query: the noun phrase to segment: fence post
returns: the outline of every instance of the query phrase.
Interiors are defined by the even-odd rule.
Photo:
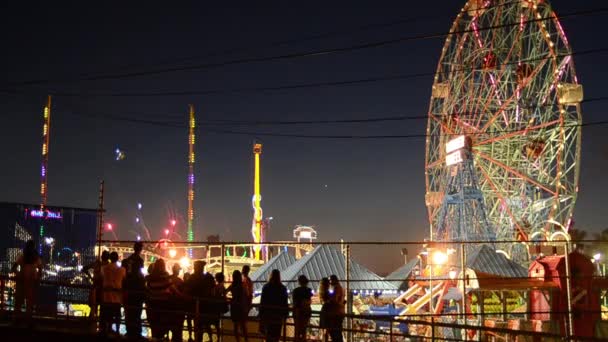
[[[435,341],[435,318],[433,315],[431,318],[431,335],[432,341]]]
[[[565,246],[565,268],[567,299],[567,314],[568,326],[567,333],[568,341],[574,335],[572,309],[572,299],[571,278],[571,274],[569,258],[570,250],[570,245],[568,241],[566,241]]]
[[[287,341],[286,331],[287,329],[287,319],[284,319],[283,322],[282,335],[282,339],[283,341]],[[294,330],[295,332],[295,329]]]
[[[465,325],[467,324],[466,309],[466,255],[465,244],[461,242],[461,253],[460,260],[461,272],[462,278],[458,280],[462,281],[462,306],[461,310],[462,314],[462,324]],[[467,331],[468,330],[464,329],[464,333],[462,337],[464,341],[467,341]]]
[[[346,245],[345,266],[346,288],[347,321],[346,319],[347,335],[347,340],[348,342],[352,341],[352,320],[351,316],[353,311],[352,309],[353,305],[353,300],[352,291],[350,283],[351,279],[350,269],[351,267],[350,263],[351,257],[350,245],[348,244]]]
[[[226,277],[225,272],[225,268],[224,270],[225,264],[225,245],[223,242],[221,245],[221,271]]]
[[[393,342],[393,329],[394,317],[390,317],[389,328],[389,342]]]

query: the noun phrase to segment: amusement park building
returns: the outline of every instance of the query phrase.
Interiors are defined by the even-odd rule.
[[[0,202],[0,223],[3,228],[0,232],[0,256],[1,268],[0,273],[4,273],[16,259],[27,240],[31,239],[35,241],[37,245],[45,263],[49,263],[51,250],[53,253],[53,261],[57,264],[68,264],[72,262],[83,264],[93,260],[94,255],[88,252],[93,250],[96,240],[97,210],[80,208],[47,206],[42,211],[39,204],[32,204]],[[80,260],[73,260],[76,255]]]

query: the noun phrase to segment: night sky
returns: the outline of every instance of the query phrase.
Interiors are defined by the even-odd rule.
[[[368,2],[364,5],[351,3],[279,2],[249,2],[223,7],[208,2],[172,3],[172,7],[158,8],[149,3],[136,4],[110,1],[73,5],[31,4],[18,8],[2,3],[0,27],[2,45],[0,93],[0,152],[3,158],[0,174],[0,201],[39,203],[39,190],[42,111],[47,93],[79,94],[53,97],[49,170],[49,204],[96,208],[99,179],[105,179],[107,216],[115,225],[120,238],[134,239],[136,203],[143,203],[145,221],[158,238],[173,212],[178,214],[180,232],[185,236],[187,128],[110,120],[114,117],[186,123],[188,104],[193,103],[202,126],[197,135],[196,191],[197,239],[219,233],[224,240],[250,240],[253,159],[251,149],[255,136],[219,134],[205,128],[253,132],[344,135],[397,135],[425,133],[426,120],[354,124],[325,124],[292,126],[205,126],[205,120],[296,120],[353,119],[427,114],[433,76],[342,86],[266,91],[224,92],[200,95],[160,96],[82,96],[93,93],[115,94],[200,91],[266,87],[434,72],[444,38],[422,39],[379,47],[324,55],[96,81],[81,81],[89,77],[299,53],[361,44],[415,35],[447,32],[464,1],[403,1],[391,3]],[[424,199],[424,139],[337,140],[260,137],[264,145],[262,160],[262,205],[265,216],[275,217],[268,239],[290,240],[295,224],[316,225],[321,241],[351,240],[396,241],[422,240],[429,234]],[[583,128],[580,193],[575,212],[576,227],[593,232],[606,228],[605,199],[608,188],[606,126]],[[600,15],[565,18],[562,23],[575,52],[606,47],[606,12]],[[575,56],[575,64],[587,98],[604,96],[608,69],[605,52]],[[401,259],[397,248],[357,248],[355,258],[382,274],[396,267]],[[600,7],[600,1],[552,1],[558,14]],[[584,121],[604,121],[606,102],[594,101],[583,105]],[[125,160],[114,161],[114,148],[125,150]],[[26,85],[14,85],[33,80],[40,81]]]

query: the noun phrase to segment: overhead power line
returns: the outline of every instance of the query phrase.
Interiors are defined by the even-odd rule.
[[[396,121],[428,120],[428,115],[396,115],[392,116],[388,116],[369,118],[347,119],[302,120],[238,120],[216,119],[208,119],[198,120],[199,125],[218,127],[227,126],[256,126],[275,125],[279,126],[300,125],[329,124],[349,124],[372,123]],[[81,114],[76,114],[74,111],[71,115],[96,119],[119,121],[141,124],[145,124],[168,127],[183,128],[187,127],[185,120],[185,115],[180,116],[174,115],[155,115],[158,119],[143,119],[130,116],[110,114],[92,113],[81,112]],[[608,100],[608,96],[584,99],[581,103],[588,103]],[[481,113],[468,112],[464,113],[458,113],[446,113],[442,116],[452,116],[457,114],[459,116],[475,116]],[[551,106],[551,103],[546,105],[522,106],[521,109],[531,109]]]
[[[433,76],[438,72],[422,72],[420,73],[400,74],[359,79],[305,83],[263,87],[253,87],[226,89],[218,89],[183,91],[153,92],[101,93],[93,93],[51,92],[55,96],[74,97],[165,97],[180,96],[203,95],[216,95],[237,93],[264,92],[304,89],[343,86],[349,86],[381,82],[390,81],[394,81]],[[577,56],[604,53],[608,52],[608,47],[604,47],[556,55],[556,57]],[[552,56],[539,57],[520,60],[502,63],[503,66],[510,65],[517,65],[521,63],[528,63],[553,58]],[[471,72],[485,69],[474,67],[465,67],[467,68],[453,69],[449,73],[467,72]],[[14,91],[14,93],[19,93],[19,91]]]
[[[281,47],[299,43],[324,39],[359,32],[379,29],[431,19],[437,19],[438,15],[433,13],[433,15],[423,16],[418,15],[413,17],[399,19],[388,22],[366,24],[348,29],[314,34],[302,37],[282,40],[269,43],[262,46],[257,46],[235,47],[207,53],[202,55],[168,59],[152,64],[147,65],[147,67],[156,67],[173,64],[193,61],[237,53],[246,52],[262,49]],[[130,64],[121,66],[115,69],[116,71],[140,69],[142,65]],[[485,7],[486,10],[522,2],[528,0],[519,0],[510,2],[497,4]],[[101,73],[89,73],[81,75],[81,77],[91,77]],[[452,11],[443,15],[453,17]],[[464,12],[475,12],[478,10],[468,10]]]
[[[257,137],[265,136],[270,137],[298,138],[319,139],[399,139],[425,138],[434,135],[420,134],[398,135],[318,135],[296,134],[284,133],[262,132],[250,132],[242,131],[226,130],[211,128],[205,130],[210,133],[224,134],[243,135]],[[603,121],[598,121],[579,124],[565,125],[562,127],[578,127],[601,126],[608,125],[608,120]],[[524,130],[522,129],[517,129],[515,130],[507,130],[471,133],[467,133],[467,135],[493,135],[517,132]],[[442,134],[445,135],[461,135],[464,133],[458,133],[456,134]]]
[[[87,81],[112,80],[155,75],[174,72],[200,70],[258,62],[285,60],[307,57],[311,57],[335,54],[380,47],[411,41],[441,38],[451,34],[461,34],[473,32],[473,29],[466,29],[457,31],[407,36],[403,37],[348,46],[304,52],[279,55],[264,57],[257,57],[238,59],[221,62],[200,64],[188,66],[169,67],[152,70],[134,72],[120,73],[71,79],[45,80],[33,80],[8,83],[3,88],[36,85],[55,83],[65,83]],[[594,9],[573,12],[561,15],[560,19],[579,16],[599,15],[608,12],[608,8],[596,8]],[[521,25],[521,21],[477,28],[476,32],[517,26]],[[537,22],[556,19],[555,16],[526,20],[525,23]]]

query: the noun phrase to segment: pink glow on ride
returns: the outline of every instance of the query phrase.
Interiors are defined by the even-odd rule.
[[[569,43],[566,35],[560,22],[557,18],[557,16],[554,11],[553,13],[552,11],[552,17],[555,18],[555,24],[560,33],[560,34],[566,45],[569,45]]]
[[[476,22],[477,18],[476,16],[471,22],[477,42],[480,48],[484,47],[483,46],[478,29]]]

